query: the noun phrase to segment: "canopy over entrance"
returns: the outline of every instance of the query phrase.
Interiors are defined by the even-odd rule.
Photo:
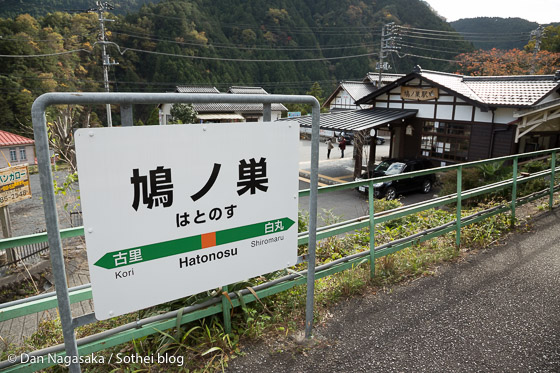
[[[521,122],[517,128],[517,132],[515,138],[515,142],[517,143],[521,137],[534,130],[541,131],[551,131],[553,132],[560,131],[560,101],[559,99],[537,106],[527,111],[515,113],[514,116],[519,117]]]
[[[387,108],[375,108],[341,112],[325,113],[320,115],[320,128],[344,132],[359,132],[375,128],[384,126],[394,121],[416,116],[418,110],[385,109]],[[300,117],[290,118],[290,120],[297,120],[301,126],[307,127],[311,127],[311,116],[304,116]]]
[[[410,117],[415,117],[418,111],[414,109],[397,109],[379,108],[375,108],[340,112],[325,113],[320,115],[320,129],[344,132],[352,132],[355,134],[354,151],[354,177],[358,177],[362,172],[362,158],[363,142],[369,133],[365,132],[372,129],[386,126],[393,122],[403,120]],[[370,138],[370,152],[368,166],[374,164],[375,160],[375,145],[376,147],[375,135]],[[298,117],[290,118],[287,120],[297,120],[302,127],[311,127],[312,116]]]

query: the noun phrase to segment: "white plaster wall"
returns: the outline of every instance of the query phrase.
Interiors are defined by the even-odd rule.
[[[548,96],[542,101],[539,103],[542,104],[555,100],[556,100],[560,98],[560,94],[556,92],[554,92]]]
[[[495,110],[494,117],[494,122],[497,123],[501,123],[505,124],[510,123],[516,119],[516,118],[513,117],[514,109],[512,108],[499,108]]]
[[[434,113],[434,106],[432,105],[420,104],[416,104],[411,101],[406,101],[404,107],[404,109],[414,109],[418,110],[417,116],[418,118],[422,118],[433,119]]]
[[[456,106],[455,116],[455,120],[462,121],[470,121],[472,116],[472,106]]]
[[[474,121],[477,122],[481,122],[492,123],[492,117],[493,115],[491,111],[483,112],[478,108],[475,108],[475,112]],[[512,117],[510,115],[510,122]]]
[[[453,106],[447,105],[438,105],[437,108],[437,114],[436,112],[437,119],[442,120],[450,120],[452,119],[453,111]]]

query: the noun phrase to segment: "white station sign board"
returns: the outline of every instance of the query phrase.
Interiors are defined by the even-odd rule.
[[[96,318],[105,319],[215,288],[294,265],[297,259],[298,165],[299,127],[297,122],[276,123],[194,124],[185,125],[82,129],[75,134],[85,236]]]

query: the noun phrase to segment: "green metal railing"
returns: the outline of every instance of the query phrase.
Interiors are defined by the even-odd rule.
[[[375,259],[382,257],[427,240],[455,231],[457,247],[461,241],[461,228],[498,214],[509,212],[514,225],[516,207],[533,200],[548,196],[549,209],[553,208],[553,193],[560,189],[555,183],[557,153],[560,148],[478,161],[414,172],[393,176],[352,182],[319,188],[318,193],[324,193],[355,188],[368,185],[369,215],[317,229],[316,236],[317,240],[364,228],[369,227],[370,241],[368,250],[316,267],[315,278],[319,279],[369,261],[371,276],[375,276]],[[228,292],[228,288],[224,286],[222,296],[205,302],[125,325],[78,340],[79,355],[86,355],[209,316],[222,313],[226,331],[231,330],[230,308],[279,293],[299,285],[307,284],[307,271],[301,271],[240,292]],[[387,211],[374,213],[374,183],[408,178],[453,170],[457,171],[457,188],[456,193]],[[456,203],[456,220],[376,247],[374,237],[376,225],[426,210]],[[462,190],[463,169],[494,162],[512,162],[512,178],[468,190]],[[55,293],[50,293],[0,305],[0,322],[58,307]],[[477,196],[491,193],[511,188],[511,201],[469,216],[462,217],[462,201]],[[47,358],[48,354],[65,355],[63,344],[31,352],[29,356],[44,356],[43,360],[35,358],[29,363],[0,362],[1,372],[31,372],[56,364]],[[519,177],[519,159],[539,157],[550,158],[550,165],[548,169]],[[0,240],[0,250],[27,244],[47,241],[46,233],[37,234]],[[518,185],[541,178],[550,178],[550,183],[546,189],[518,199]],[[86,285],[69,289],[70,302],[74,303],[91,299],[91,288]],[[61,230],[62,239],[84,235],[82,227]],[[77,319],[80,325],[96,321],[91,314]],[[298,245],[309,243],[308,232],[299,233]],[[301,190],[299,196],[309,196],[310,190]]]

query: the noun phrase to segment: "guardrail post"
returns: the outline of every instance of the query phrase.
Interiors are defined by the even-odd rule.
[[[231,306],[229,297],[228,292],[229,294],[229,290],[227,285],[226,285],[222,287],[222,312],[223,316],[224,328],[226,334],[230,334],[231,332]]]
[[[309,226],[308,255],[307,278],[306,307],[305,336],[306,339],[310,339],[312,335],[314,308],[315,273],[317,220],[317,206],[318,184],[319,152],[319,136],[320,114],[320,108],[319,103],[315,101],[312,107],[312,126],[311,149],[311,163],[310,186],[309,215]]]
[[[375,278],[375,232],[374,209],[374,189],[373,182],[371,179],[369,182],[368,194],[369,212],[369,227],[370,231],[369,235],[370,261],[370,278]]]
[[[516,215],[516,209],[517,189],[517,185],[518,163],[518,157],[513,158],[513,164],[512,185],[512,191],[511,212],[511,224],[510,222],[511,227],[514,227],[515,223]]]
[[[556,158],[556,153],[554,150],[551,155],[551,173],[550,186],[549,207],[550,211],[553,207],[553,198],[554,190],[555,178]]]
[[[461,232],[461,214],[462,200],[461,196],[462,190],[462,166],[459,166],[457,170],[457,186],[456,219],[456,246],[458,250],[460,246]]]

